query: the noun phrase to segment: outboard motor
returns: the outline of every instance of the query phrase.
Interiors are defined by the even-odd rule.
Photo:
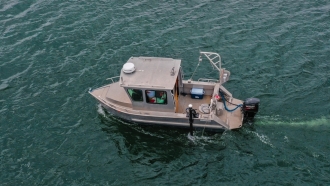
[[[255,115],[258,111],[259,104],[260,100],[257,98],[249,98],[247,99],[243,102],[242,111],[244,115],[244,121],[246,121],[253,120]]]

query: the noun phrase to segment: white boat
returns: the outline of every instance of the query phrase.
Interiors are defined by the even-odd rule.
[[[193,129],[220,130],[228,130],[241,128],[244,122],[248,120],[252,120],[258,111],[259,103],[259,99],[255,98],[249,98],[244,101],[234,98],[230,92],[222,85],[229,80],[230,72],[221,67],[221,58],[219,54],[210,52],[200,52],[199,62],[197,67],[202,63],[205,58],[209,61],[213,68],[219,72],[219,79],[205,79],[201,78],[195,81],[191,78],[187,80],[183,80],[183,72],[181,66],[181,60],[169,58],[149,57],[132,57],[124,64],[119,76],[108,78],[112,83],[90,91],[89,92],[107,111],[117,117],[130,121],[142,124],[162,125],[178,127],[190,127],[188,110],[189,111],[188,105],[191,104],[193,109]]]

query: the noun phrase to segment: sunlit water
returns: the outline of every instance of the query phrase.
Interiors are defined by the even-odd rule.
[[[194,1],[82,1],[0,0],[0,185],[221,185],[328,185],[330,181],[330,117],[330,1],[232,1],[212,1],[208,0]],[[261,101],[260,110],[253,126],[245,126],[239,130],[213,134],[195,130],[194,136],[190,136],[186,130],[152,127],[143,127],[121,121],[107,114],[87,92],[90,87],[95,88],[107,83],[106,78],[118,75],[123,63],[131,56],[148,56],[181,58],[186,79],[192,74],[198,62],[199,51],[209,51],[221,53],[224,67],[232,72],[231,79],[225,86],[238,98],[258,97]],[[218,74],[205,64],[199,68],[195,77],[216,78]]]

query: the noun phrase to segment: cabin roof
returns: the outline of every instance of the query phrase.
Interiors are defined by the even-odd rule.
[[[131,57],[127,62],[133,63],[135,67],[135,71],[132,73],[125,73],[121,69],[120,79],[122,87],[141,88],[165,89],[170,90],[174,87],[180,68],[181,60],[177,59],[168,58],[148,57]],[[174,67],[174,73],[172,70]]]

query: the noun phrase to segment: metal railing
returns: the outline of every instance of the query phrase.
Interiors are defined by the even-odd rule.
[[[214,79],[209,79],[203,78],[199,78],[198,81],[205,82],[209,82],[218,83],[219,81],[220,80]]]
[[[120,78],[120,76],[115,76],[115,77],[108,78],[106,80],[111,80],[112,81],[112,83],[118,82]],[[118,78],[116,79],[116,78]],[[117,80],[117,81],[116,81]]]
[[[200,57],[199,59],[201,62],[202,58],[202,54],[208,59],[212,66],[218,70],[220,74],[221,68],[221,58],[219,54],[218,53],[208,52],[200,52]]]

